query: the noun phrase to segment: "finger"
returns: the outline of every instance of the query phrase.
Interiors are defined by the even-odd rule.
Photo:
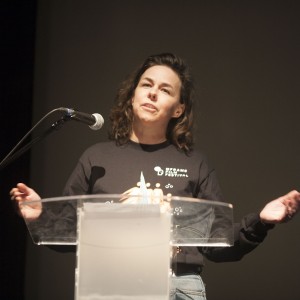
[[[123,202],[123,204],[136,204],[137,203],[136,198],[129,197],[127,198],[122,200]]]
[[[16,188],[12,188],[9,193],[11,196],[12,196],[17,189]]]
[[[14,199],[19,200],[16,198],[24,195],[24,194],[28,194],[29,190],[29,189],[26,185],[25,188],[22,184],[18,184],[16,188],[11,189],[10,193],[9,193],[11,197],[11,200],[16,200]]]
[[[123,195],[127,195],[133,193],[135,189],[136,189],[138,188],[135,187],[131,188],[126,191],[121,194]]]
[[[295,189],[284,196],[283,204],[286,206],[286,213],[285,217],[284,222],[288,222],[289,221],[298,213],[300,206],[300,194]]]
[[[31,189],[26,185],[23,183],[18,183],[17,186],[18,190],[23,193],[29,194]]]
[[[122,202],[129,198],[129,195],[125,194],[127,195],[123,194],[122,194],[120,199],[118,200]]]
[[[283,201],[284,205],[286,205],[289,210],[296,211],[299,209],[300,205],[300,196],[299,192],[295,191],[292,191],[285,196]]]
[[[123,193],[121,198],[120,201],[123,201],[129,198],[130,197],[135,196],[135,197],[140,195],[140,188],[136,187],[134,187],[128,190]]]
[[[20,191],[16,188],[15,188],[10,192],[11,200],[19,200],[19,198],[24,194],[20,192],[18,192]]]
[[[159,189],[157,188],[153,190],[153,201],[154,203],[158,203],[163,202],[163,193],[162,189]]]
[[[11,200],[14,200],[12,201],[17,200],[19,199],[16,199],[20,197],[20,195],[18,192],[14,192],[11,196]]]
[[[10,195],[12,200],[13,200],[17,191],[18,190],[14,188],[10,191],[9,195]]]

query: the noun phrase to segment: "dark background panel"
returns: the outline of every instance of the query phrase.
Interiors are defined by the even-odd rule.
[[[26,1],[1,1],[0,6],[0,117],[1,121],[0,134],[1,139],[0,146],[0,160],[2,160],[29,129],[31,125],[33,86],[33,70],[35,35],[36,5],[36,1],[32,0]],[[29,181],[29,153],[25,153],[19,160],[0,171],[0,298],[5,299],[20,300],[24,299],[24,284],[26,245],[27,230],[22,219],[16,213],[8,195],[13,184],[20,181]]]

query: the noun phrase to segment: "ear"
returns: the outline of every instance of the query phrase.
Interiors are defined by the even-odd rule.
[[[183,114],[185,109],[185,105],[183,104],[178,104],[178,105],[174,112],[172,117],[174,118],[178,118]]]

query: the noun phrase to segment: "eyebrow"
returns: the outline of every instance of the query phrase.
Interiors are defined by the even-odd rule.
[[[170,84],[165,82],[161,83],[160,85],[165,87],[169,87],[173,89],[175,88]],[[152,82],[150,83],[154,83],[154,80],[152,78],[148,77],[143,77],[145,78],[141,78],[141,80],[146,80]]]

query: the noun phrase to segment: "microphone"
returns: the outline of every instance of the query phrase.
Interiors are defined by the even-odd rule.
[[[90,114],[77,111],[73,109],[67,108],[61,108],[59,109],[65,112],[67,117],[68,117],[72,120],[74,120],[85,123],[86,124],[93,130],[98,130],[103,126],[104,122],[104,121],[103,117],[99,114],[98,113]]]

